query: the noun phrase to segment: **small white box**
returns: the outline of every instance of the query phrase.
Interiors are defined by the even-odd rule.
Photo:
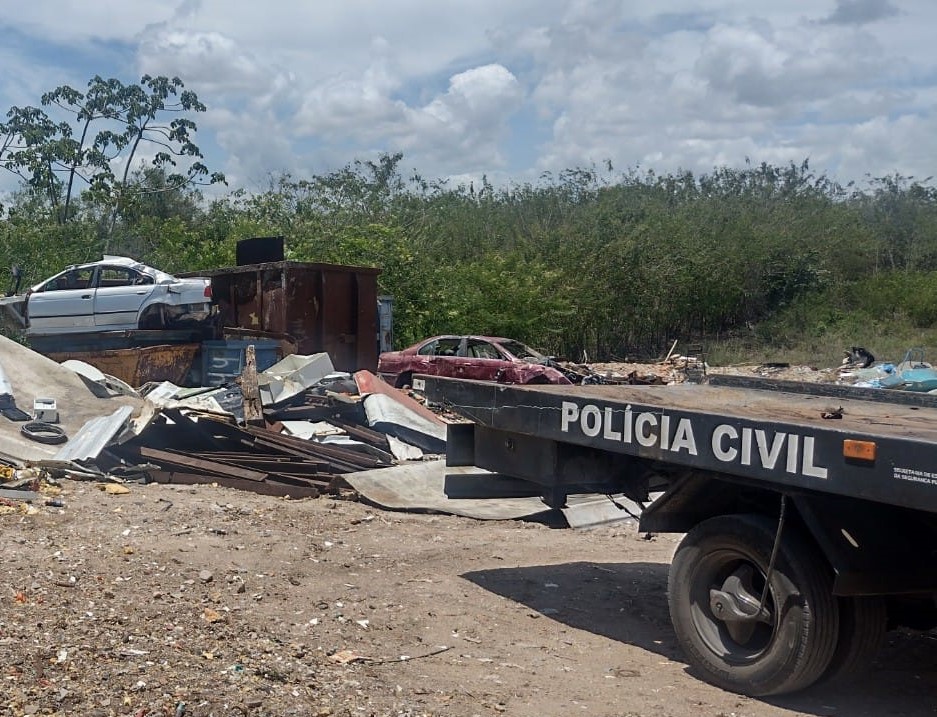
[[[59,423],[59,418],[55,399],[49,398],[36,398],[34,401],[34,410],[35,420],[47,423]]]

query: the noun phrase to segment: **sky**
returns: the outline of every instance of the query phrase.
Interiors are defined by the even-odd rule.
[[[809,161],[811,168],[844,183],[897,173],[925,181],[937,162],[937,53],[934,49],[937,2],[926,0],[437,0],[152,0],[142,3],[119,0],[0,0],[0,116],[13,106],[38,105],[42,94],[64,84],[82,91],[94,75],[135,83],[145,74],[178,76],[208,108],[196,116],[197,140],[210,170],[225,172],[230,188],[261,191],[284,172],[302,179],[387,153],[402,152],[401,171],[460,184],[487,176],[494,184],[535,182],[573,168],[706,173],[716,168]],[[0,190],[16,183],[8,174],[0,177]]]

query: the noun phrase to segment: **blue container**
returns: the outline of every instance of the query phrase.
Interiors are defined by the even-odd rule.
[[[263,371],[279,361],[279,342],[275,340],[213,340],[202,342],[202,367],[201,386],[218,386],[233,382],[242,372],[246,362],[246,350],[249,345],[254,345],[257,371]]]

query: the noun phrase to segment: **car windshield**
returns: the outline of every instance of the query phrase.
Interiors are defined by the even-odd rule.
[[[544,355],[529,347],[517,341],[510,341],[500,342],[500,345],[512,355],[519,359],[533,361],[539,361],[545,359]]]

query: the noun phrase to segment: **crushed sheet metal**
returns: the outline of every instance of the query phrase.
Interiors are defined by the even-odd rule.
[[[424,454],[420,448],[409,444],[391,435],[387,435],[387,441],[390,449],[395,459],[399,461],[420,460],[423,458]]]
[[[368,444],[354,439],[346,435],[333,435],[329,436],[325,436],[315,442],[321,445],[342,447],[357,451],[375,457],[389,465],[393,464],[395,457],[390,453]]]
[[[153,420],[158,413],[157,407],[151,404],[144,402],[138,416],[129,422],[127,429],[123,434],[118,435],[115,441],[119,443],[141,434]]]
[[[291,354],[267,369],[258,374],[258,382],[262,403],[266,406],[273,405],[292,397],[315,385],[335,371],[328,353],[318,353],[310,355]]]
[[[643,509],[639,504],[621,495],[580,494],[567,496],[567,507],[560,509],[571,528],[583,529],[622,522],[637,523]]]
[[[346,431],[326,421],[312,422],[314,421],[290,420],[284,420],[280,422],[283,427],[285,433],[292,436],[310,440],[314,438],[321,438],[328,436],[345,435]]]
[[[184,388],[167,381],[159,384],[149,390],[145,395],[147,403],[163,408],[187,408],[199,411],[228,415],[232,415],[239,419],[243,418],[243,397],[240,387],[234,385],[215,387]]]
[[[161,407],[169,405],[173,405],[173,401],[182,389],[174,383],[168,381],[164,381],[150,388],[145,395],[146,400],[156,405]]]
[[[61,362],[62,366],[71,370],[79,375],[85,382],[88,387],[97,397],[106,398],[115,395],[124,395],[136,397],[140,396],[139,392],[127,383],[116,377],[104,373],[96,367],[86,362],[76,359],[67,359]]]
[[[60,449],[53,458],[54,461],[81,461],[95,459],[104,448],[123,432],[133,411],[130,406],[122,406],[109,415],[90,419],[71,440]]]
[[[445,426],[445,422],[424,405],[411,397],[405,392],[390,385],[380,377],[366,370],[362,370],[354,373],[354,380],[358,388],[360,395],[365,396],[369,394],[382,394],[389,397],[419,416],[429,423],[435,423]]]
[[[426,452],[440,454],[446,451],[446,424],[438,420],[429,421],[421,413],[415,412],[407,405],[399,401],[393,396],[381,393],[372,393],[364,397],[364,409],[369,427],[384,433],[398,438],[418,447]]]
[[[490,498],[491,494],[504,493],[501,486],[518,482],[474,467],[446,467],[444,459],[403,464],[390,468],[371,470],[348,474],[342,477],[366,499],[381,507],[403,510],[427,510],[479,519],[506,520],[532,517],[550,510],[538,496]],[[459,482],[459,498],[450,498],[447,494],[447,483]]]

